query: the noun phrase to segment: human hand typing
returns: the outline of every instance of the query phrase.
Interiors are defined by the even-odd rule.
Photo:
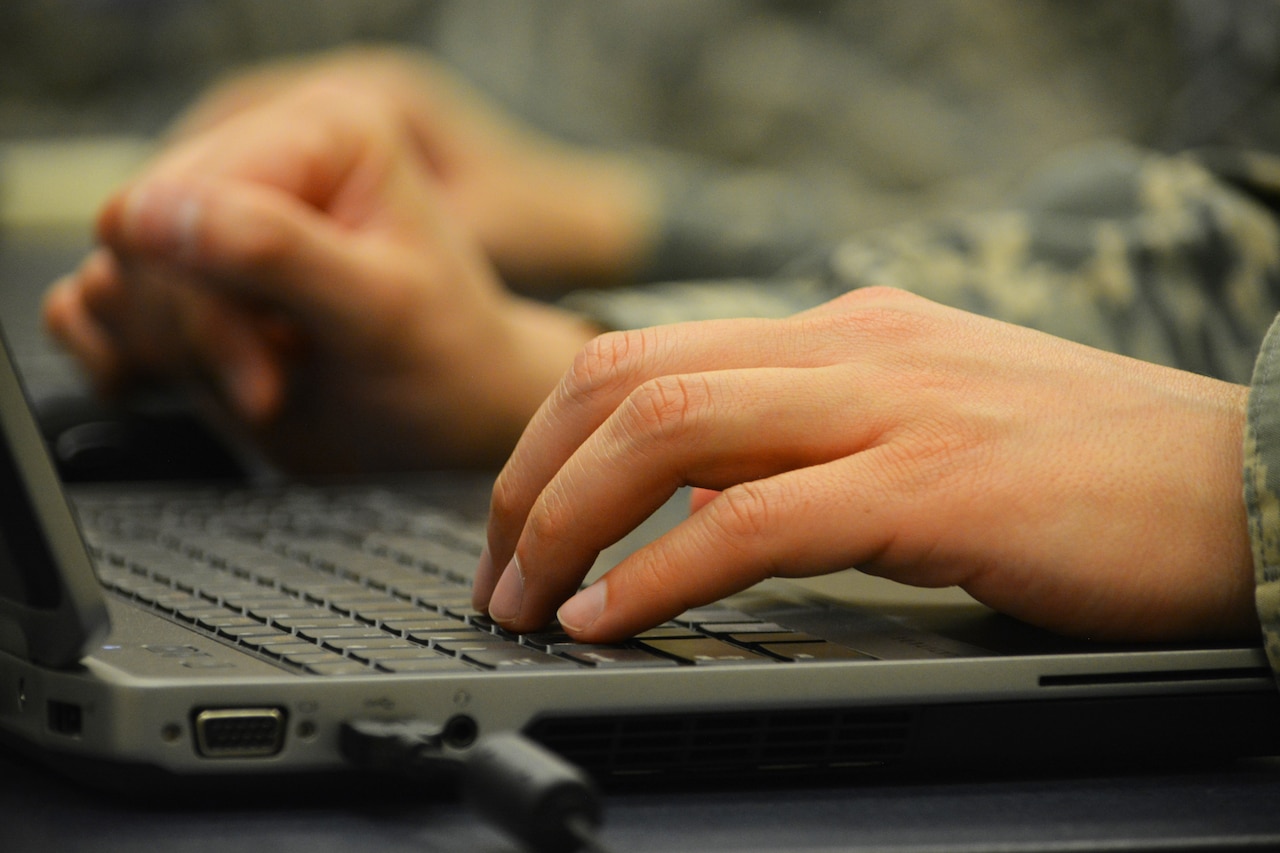
[[[487,552],[476,575],[475,604],[512,631],[535,630],[556,615],[569,634],[587,643],[617,640],[773,576],[809,576],[851,567],[922,587],[956,585],[997,610],[1056,631],[1097,638],[1149,639],[1256,632],[1251,559],[1241,484],[1245,388],[1109,354],[885,289],[868,288],[791,319],[707,322],[604,335],[588,345],[531,422],[494,487]],[[685,485],[717,490],[689,518],[579,592],[594,558]]]

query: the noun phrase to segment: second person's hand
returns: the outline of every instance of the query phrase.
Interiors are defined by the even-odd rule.
[[[329,81],[297,89],[259,109],[248,109],[173,148],[105,207],[98,228],[103,247],[50,293],[46,321],[107,393],[146,378],[175,381],[202,389],[225,418],[249,432],[278,462],[296,471],[323,472],[498,464],[504,458],[529,417],[593,329],[577,318],[505,291],[470,234],[458,225],[393,108]]]

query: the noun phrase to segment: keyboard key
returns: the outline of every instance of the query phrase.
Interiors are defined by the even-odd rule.
[[[417,630],[406,633],[408,639],[425,644],[432,644],[445,641],[461,641],[470,640],[477,641],[500,642],[500,638],[486,632],[482,632],[461,623],[454,623],[457,627],[446,627],[421,631]]]
[[[349,657],[367,661],[373,663],[380,663],[390,661],[417,660],[451,660],[452,657],[427,647],[415,645],[403,648],[390,647],[386,648],[359,648],[349,649],[347,653]]]
[[[550,651],[553,647],[561,645],[576,645],[574,639],[563,631],[553,630],[551,631],[537,632],[523,635],[519,635],[519,642],[524,645],[544,651]]]
[[[700,638],[696,639],[664,639],[639,641],[641,646],[695,665],[729,665],[771,663],[771,659],[734,645],[712,638]]]
[[[378,661],[377,665],[380,669],[390,673],[403,673],[466,672],[475,672],[472,667],[457,658],[439,656],[433,659],[413,659]]]
[[[589,666],[600,668],[656,667],[672,667],[680,665],[675,661],[643,649],[631,647],[580,645],[567,644],[553,646],[548,650]]]
[[[292,634],[256,622],[252,625],[222,627],[217,631],[221,635],[247,644],[265,639],[284,638],[293,638]]]
[[[386,638],[388,634],[366,624],[349,627],[323,627],[298,629],[296,633],[299,637],[316,642],[326,642],[332,640]]]
[[[701,627],[706,633],[717,635],[756,633],[786,633],[790,630],[774,622],[753,621],[747,622],[706,623]]]
[[[279,619],[302,618],[331,617],[335,615],[323,607],[295,598],[289,598],[289,603],[278,606],[269,606],[253,609],[250,614],[269,619]]]
[[[289,634],[277,633],[273,634],[253,634],[239,635],[235,639],[243,646],[256,651],[270,653],[273,648],[285,647],[297,642],[297,638]]]
[[[266,611],[295,608],[299,602],[290,596],[278,595],[274,596],[252,595],[232,595],[223,597],[223,605],[249,613],[258,613]]]
[[[491,669],[516,668],[534,668],[577,667],[574,662],[526,648],[504,644],[488,649],[466,651],[461,655],[462,659]]]
[[[215,616],[219,614],[230,614],[225,609],[207,602],[195,602],[189,605],[174,608],[173,615],[186,622],[196,622],[203,616]]]
[[[356,650],[387,649],[421,649],[421,646],[416,646],[400,638],[382,635],[375,637],[341,638],[326,639],[323,643],[325,647],[336,651],[345,652]]]
[[[746,613],[721,605],[710,605],[705,607],[693,608],[678,616],[672,621],[682,625],[691,626],[697,626],[712,623],[748,623],[760,621],[753,618]]]
[[[379,607],[390,601],[384,594],[378,593],[378,599],[365,599],[345,597],[338,597],[327,600],[324,604],[332,613],[356,620],[358,612],[371,606]]]
[[[429,618],[430,614],[425,614],[421,608],[408,601],[364,605],[353,607],[350,612],[352,617],[371,622],[380,622],[397,619]]]
[[[276,658],[286,658],[291,655],[308,654],[318,651],[318,647],[311,643],[297,640],[290,635],[290,642],[270,640],[260,641],[256,644],[258,651]]]
[[[176,590],[172,590],[156,595],[151,603],[157,608],[168,613],[172,613],[180,608],[193,606],[201,602],[199,598],[189,593]]]
[[[328,613],[318,610],[314,615],[294,616],[273,619],[270,623],[283,629],[299,631],[306,630],[310,631],[328,628],[369,627],[364,624],[346,617]]]
[[[492,635],[482,635],[466,639],[448,639],[436,640],[431,643],[431,648],[454,655],[461,655],[475,651],[483,651],[491,649],[513,648],[517,651],[521,651],[519,646],[514,647],[507,641]],[[523,654],[544,654],[536,651],[524,650]]]
[[[699,631],[689,627],[674,625],[655,627],[635,636],[636,640],[655,640],[670,639],[699,638],[703,636]]]
[[[310,645],[307,649],[295,652],[288,652],[277,655],[281,660],[302,666],[309,666],[314,664],[343,662],[347,660],[341,655]]]
[[[470,548],[465,550],[428,539],[410,536],[376,534],[366,539],[366,545],[376,552],[413,565],[427,571],[441,574],[450,573],[468,577],[474,572],[479,551],[472,553]]]
[[[220,613],[209,613],[201,615],[196,621],[201,627],[211,630],[240,627],[251,627],[262,628],[264,624],[252,618],[224,611]]]
[[[752,645],[758,645],[780,643],[821,643],[826,642],[819,637],[801,632],[787,631],[776,633],[738,633],[726,635],[720,635],[724,638],[736,643]]]
[[[815,662],[845,660],[876,660],[871,656],[831,642],[817,642],[815,643],[778,643],[761,645],[761,649],[784,660],[796,662]]]
[[[305,665],[303,669],[312,674],[326,676],[340,676],[376,674],[376,670],[365,664],[355,661],[343,660],[338,662],[315,663]]]
[[[480,612],[472,606],[469,593],[465,596],[459,596],[456,600],[439,602],[439,608],[441,612],[458,619],[468,620],[480,616]]]
[[[418,617],[406,619],[389,619],[381,621],[378,626],[387,631],[403,634],[411,634],[417,632],[443,631],[444,632],[469,630],[468,625],[458,620],[440,616],[434,618],[424,617]]]

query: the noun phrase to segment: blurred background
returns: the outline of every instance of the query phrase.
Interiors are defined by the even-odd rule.
[[[153,152],[167,126],[207,87],[239,68],[361,44],[429,52],[514,114],[564,139],[653,157],[671,172],[715,177],[721,207],[709,207],[729,258],[790,229],[801,246],[920,216],[996,205],[1054,157],[1104,139],[1168,151],[1223,144],[1280,151],[1280,0],[606,0],[0,0],[0,319],[38,401],[53,420],[82,420],[87,403],[80,379],[39,330],[42,289],[77,262],[91,242],[91,221],[101,201]]]
[[[237,66],[358,43],[392,42],[431,50],[513,111],[567,138],[610,146],[650,145],[723,164],[804,175],[848,198],[833,230],[879,224],[930,208],[988,203],[1050,153],[1101,136],[1171,148],[1259,132],[1258,121],[1241,122],[1274,80],[1280,36],[1274,0],[807,0],[785,3],[760,0],[351,0],[6,0],[0,6],[0,143],[9,156],[0,187],[9,224],[78,211],[146,149],[135,144],[152,138],[202,89]]]
[[[167,125],[206,87],[239,67],[361,43],[430,51],[510,111],[563,138],[604,147],[642,150],[694,169],[719,171],[738,192],[780,199],[752,228],[788,227],[831,237],[937,212],[994,205],[1054,155],[1097,140],[1116,140],[1166,150],[1225,144],[1280,149],[1280,2],[1274,0],[931,0],[363,0],[3,0],[0,4],[0,242],[0,246],[87,245],[90,219],[104,196],[146,157]],[[19,280],[44,283],[75,255],[65,249],[0,280],[0,294]],[[34,296],[17,309],[0,306],[34,318]]]

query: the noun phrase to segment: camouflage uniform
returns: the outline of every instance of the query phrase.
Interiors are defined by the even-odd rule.
[[[953,306],[1011,321],[1094,346],[1236,382],[1248,382],[1258,348],[1272,316],[1280,309],[1280,230],[1267,204],[1269,187],[1247,174],[1280,167],[1267,156],[1159,155],[1118,144],[1098,144],[1064,156],[1007,204],[992,211],[944,217],[868,231],[841,241],[811,247],[773,275],[661,283],[569,294],[562,302],[616,328],[728,316],[786,316],[822,303],[852,289],[872,285],[896,286]]]

